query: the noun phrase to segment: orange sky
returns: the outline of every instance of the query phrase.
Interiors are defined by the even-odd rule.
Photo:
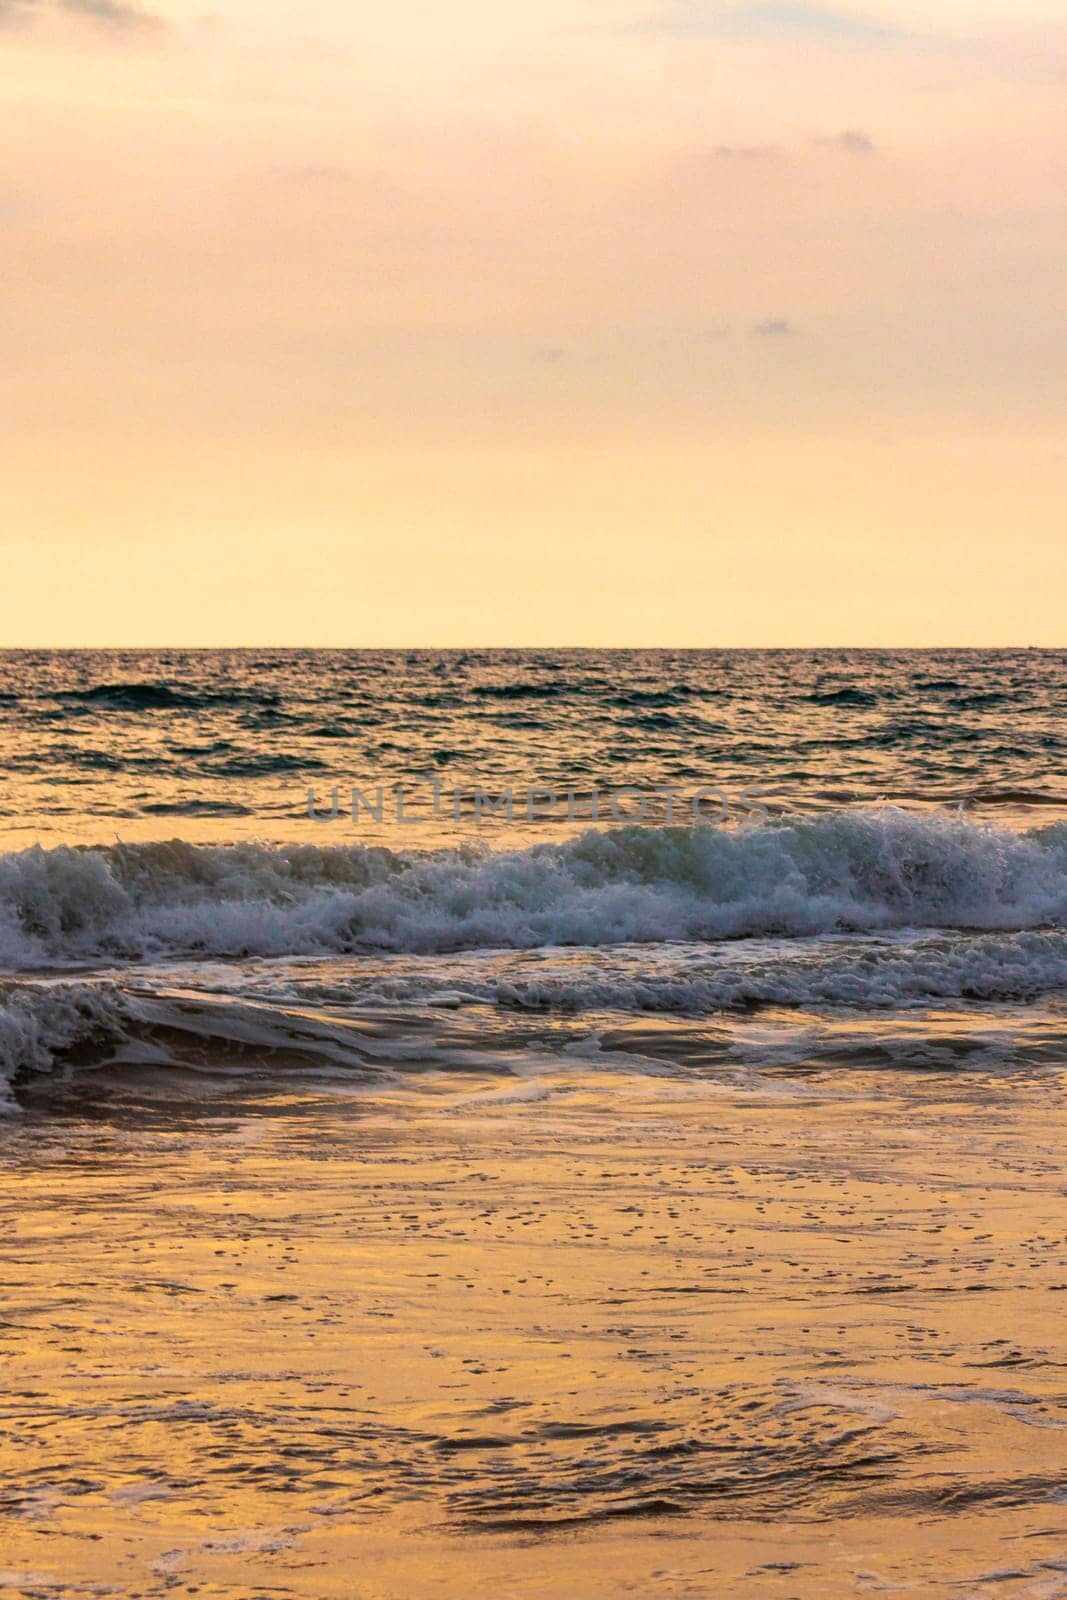
[[[0,0],[0,282],[0,526],[6,575],[3,644],[1064,644],[1067,591],[1067,25],[1061,0],[886,0],[882,6],[665,0],[303,0],[222,0],[208,13],[167,0],[149,14],[117,0]]]

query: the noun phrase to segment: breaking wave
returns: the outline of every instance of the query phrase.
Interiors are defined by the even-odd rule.
[[[393,1041],[364,1036],[358,1017],[329,1019],[317,1013],[210,995],[155,994],[107,981],[14,984],[0,992],[0,1116],[17,1110],[16,1086],[38,1075],[62,1079],[82,1069],[116,1066],[159,1067],[185,1066],[210,1071],[246,1059],[274,1070],[288,1066],[336,1067],[381,1075],[408,1061],[414,1052],[402,1037]]]
[[[788,1013],[803,1044],[813,1025],[844,1033],[822,1065],[900,1065],[891,1052],[871,1056],[872,1032],[919,1033],[903,1064],[944,1065],[944,1008],[978,1001],[983,1011],[969,1010],[969,1065],[982,1065],[993,1034],[1039,1026],[1033,1013],[1002,1004],[1046,998],[1046,1012],[1067,989],[1067,932],[1030,932],[1003,934],[931,933],[805,941],[751,941],[742,945],[622,945],[606,949],[470,952],[449,956],[389,956],[154,967],[79,978],[19,978],[0,983],[0,1112],[14,1110],[16,1086],[45,1076],[54,1085],[85,1069],[184,1066],[200,1073],[239,1070],[270,1079],[289,1068],[342,1071],[346,1078],[419,1071],[510,1071],[517,1059],[550,1052],[557,1066],[605,1029],[652,1013],[657,1021],[642,1051],[680,1061],[667,1017],[699,1028],[696,1070],[746,1059],[759,1015]],[[1058,1010],[1037,1052],[1000,1051],[1004,1065],[1038,1064],[1046,1056],[1063,1064],[1063,1027]],[[710,1047],[724,1028],[731,1030],[719,1054]],[[923,1020],[932,1010],[941,1017],[926,1031]]]
[[[846,812],[730,830],[709,826],[594,830],[566,841],[497,854],[476,846],[431,853],[365,846],[199,846],[179,841],[91,848],[33,849],[0,857],[0,963],[10,971],[125,960],[150,961],[196,956],[238,957],[395,952],[430,953],[475,949],[713,940],[757,935],[794,936],[903,928],[1025,930],[1067,923],[1067,827],[1059,824],[1022,835],[947,817],[886,809]]]

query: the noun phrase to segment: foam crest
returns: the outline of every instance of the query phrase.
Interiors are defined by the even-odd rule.
[[[390,951],[428,953],[476,949],[706,940],[756,935],[795,936],[908,927],[1022,930],[1067,922],[1067,829],[1062,825],[1020,834],[941,816],[885,809],[843,812],[730,830],[710,826],[592,830],[565,842],[495,853],[475,847],[423,853],[364,846],[197,846],[181,842],[35,850],[0,856],[0,960],[10,970],[128,959],[149,961],[194,955],[237,957]]]
[[[56,1061],[78,1048],[107,1052],[124,1038],[127,1009],[120,994],[110,985],[86,984],[62,984],[47,988],[11,987],[0,993],[0,1115],[9,1114],[16,1108],[11,1086],[19,1073],[51,1071]]]

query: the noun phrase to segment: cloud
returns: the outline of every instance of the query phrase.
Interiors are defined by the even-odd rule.
[[[114,30],[132,30],[155,29],[165,26],[161,17],[125,0],[0,0],[0,23],[27,23],[51,10],[73,15]]]
[[[797,331],[793,324],[785,319],[769,319],[754,324],[750,330],[753,336],[774,338],[793,335]]]
[[[723,5],[710,0],[670,0],[661,10],[638,20],[630,31],[653,33],[748,37],[803,36],[858,43],[876,43],[906,37],[902,31],[882,21],[852,11],[805,3],[800,0],[750,0],[746,3]]]
[[[816,140],[817,145],[849,153],[872,153],[876,147],[870,136],[860,130],[848,129],[835,135],[822,137]]]
[[[60,9],[109,25],[123,28],[130,27],[157,27],[162,25],[162,19],[122,0],[58,0]]]
[[[772,145],[754,145],[744,146],[721,144],[715,148],[714,154],[717,158],[726,159],[764,159],[777,157],[780,153],[779,149]]]

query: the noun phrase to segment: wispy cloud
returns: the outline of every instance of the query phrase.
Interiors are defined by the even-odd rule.
[[[163,19],[157,15],[125,0],[0,0],[0,25],[29,23],[48,12],[59,12],[79,17],[108,29],[119,31],[154,30],[165,26]]]
[[[293,169],[289,175],[297,181],[312,183],[346,183],[351,181],[352,173],[346,166],[328,162],[307,162]]]
[[[160,27],[163,19],[123,0],[58,0],[59,8],[70,13],[80,15],[111,26],[122,27]]]
[[[797,330],[791,322],[785,319],[768,319],[754,324],[750,330],[753,336],[763,338],[772,338],[793,336]]]
[[[781,153],[778,147],[773,145],[741,145],[719,144],[714,150],[715,157],[721,159],[755,160],[772,159],[778,157]]]
[[[738,4],[716,4],[714,0],[669,0],[660,9],[635,20],[630,30],[651,33],[746,37],[803,36],[846,42],[877,43],[906,37],[903,31],[881,19],[850,10],[789,0],[752,0]]]
[[[871,155],[877,148],[874,139],[864,131],[852,128],[828,135],[819,136],[810,140],[807,147],[803,143],[793,147],[770,143],[752,144],[739,144],[721,143],[710,148],[711,159],[742,163],[769,161],[791,161],[806,154],[811,145],[821,148],[854,155]]]
[[[874,141],[868,134],[856,129],[848,129],[837,134],[818,138],[815,142],[822,147],[834,149],[847,153],[864,154],[872,153],[876,147]]]

